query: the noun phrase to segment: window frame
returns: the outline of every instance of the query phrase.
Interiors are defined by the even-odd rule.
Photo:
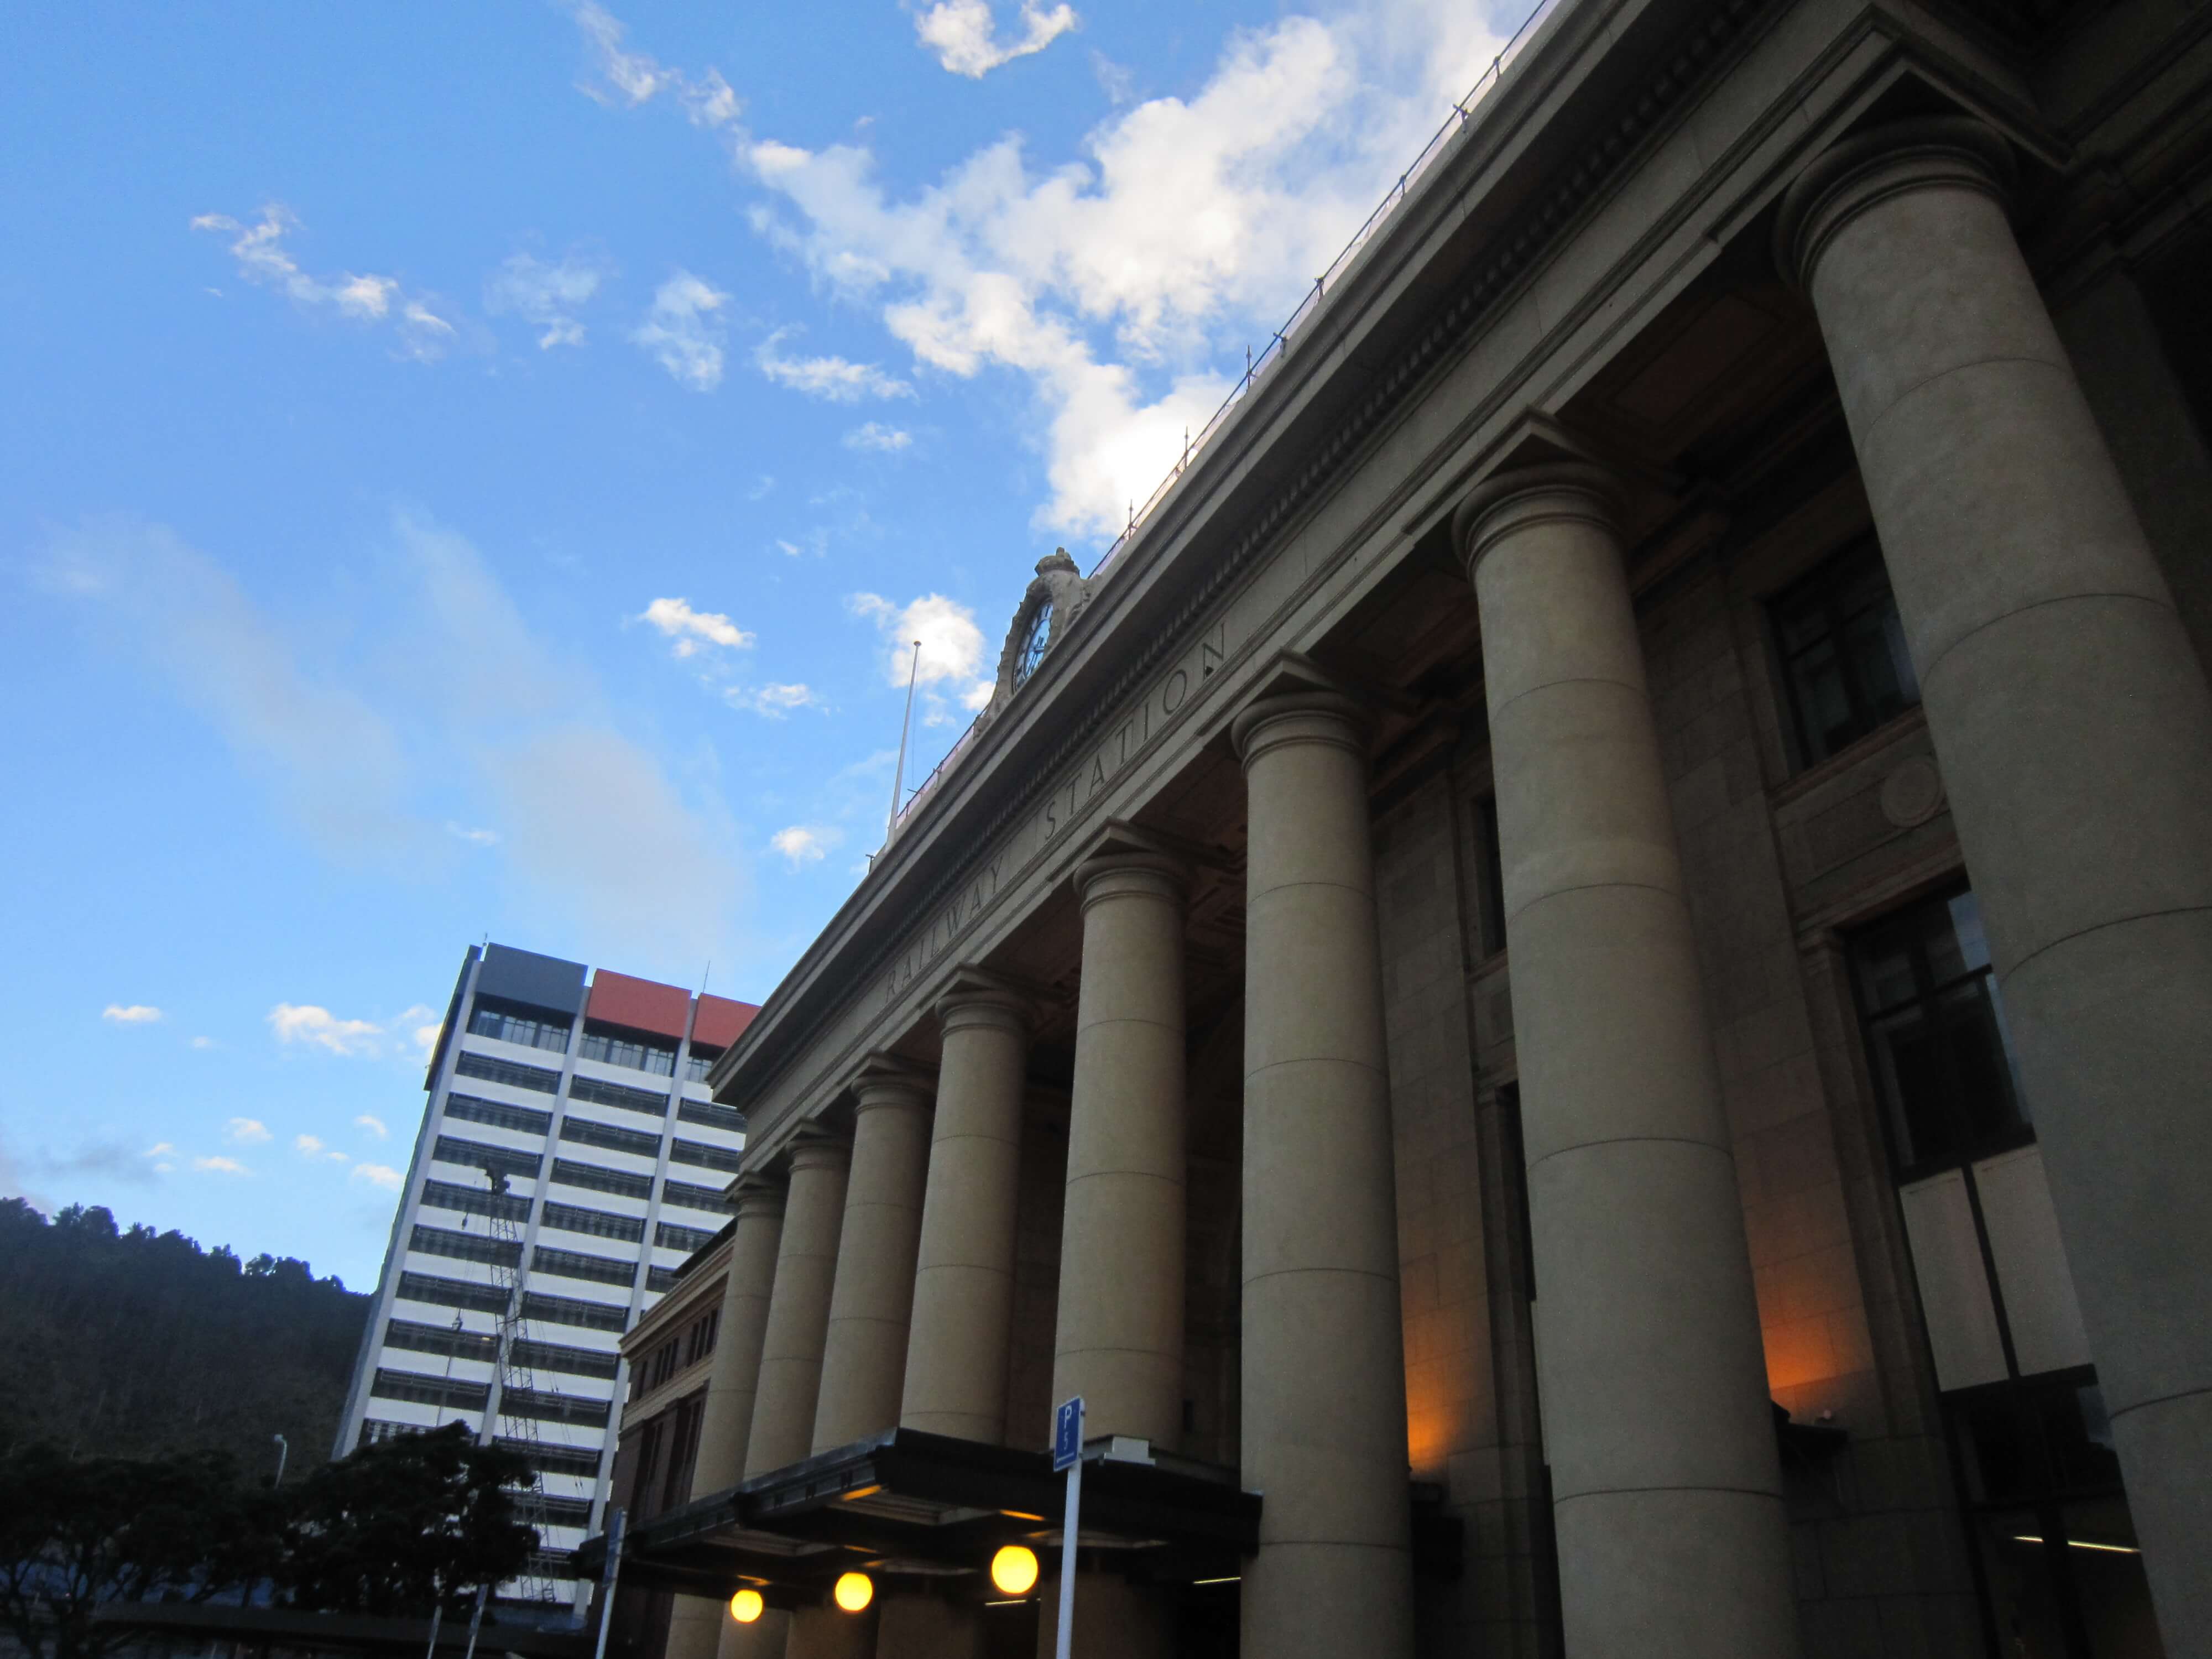
[[[1823,764],[1919,708],[1923,700],[1914,667],[1905,665],[1913,679],[1905,704],[1887,717],[1875,718],[1874,704],[1864,690],[1855,659],[1841,647],[1849,617],[1837,597],[1841,574],[1856,557],[1868,556],[1881,572],[1893,615],[1896,610],[1895,592],[1878,539],[1869,530],[1839,544],[1763,599],[1759,607],[1784,714],[1783,729],[1793,774],[1800,774]],[[1792,652],[1785,642],[1781,617],[1786,605],[1808,592],[1817,592],[1826,629],[1820,638],[1831,646],[1855,731],[1848,739],[1826,749],[1811,732],[1811,716],[1801,693],[1794,667],[1814,647]]]

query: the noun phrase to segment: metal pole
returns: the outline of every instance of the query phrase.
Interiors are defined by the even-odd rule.
[[[426,1652],[426,1659],[434,1659],[435,1651],[442,1614],[442,1598],[434,1601],[434,1611],[430,1626],[428,1644]],[[436,1595],[436,1587],[434,1580],[434,1595]]]
[[[477,1637],[488,1596],[489,1584],[479,1584],[470,1622],[465,1659],[473,1659]]]
[[[1083,1461],[1079,1455],[1068,1468],[1055,1650],[1056,1659],[1070,1659],[1079,1518],[1080,1492]]]
[[[289,1453],[289,1445],[285,1436],[281,1433],[272,1434],[272,1439],[279,1449],[279,1457],[272,1488],[281,1486]]]
[[[918,671],[918,658],[921,641],[914,641],[908,684],[886,834],[886,842],[896,831],[902,790],[903,764],[910,726],[911,709]]]
[[[611,1511],[606,1538],[606,1559],[603,1572],[599,1626],[593,1659],[605,1659],[612,1605],[618,1574],[624,1534],[625,1511],[619,1505]]]

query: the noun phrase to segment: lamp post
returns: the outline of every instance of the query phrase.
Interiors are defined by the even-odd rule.
[[[278,1450],[278,1458],[272,1489],[281,1486],[289,1453],[289,1445],[286,1437],[281,1433],[275,1433],[271,1437]]]

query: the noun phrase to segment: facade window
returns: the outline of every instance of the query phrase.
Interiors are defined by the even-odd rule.
[[[485,1406],[489,1392],[488,1384],[380,1368],[374,1374],[371,1392],[374,1397],[478,1411]]]
[[[547,1248],[541,1245],[533,1252],[532,1265],[534,1270],[586,1280],[627,1286],[631,1283],[635,1271],[633,1263],[590,1254]]]
[[[588,1527],[593,1506],[592,1500],[586,1498],[545,1498],[541,1500],[545,1518],[550,1525],[581,1528]]]
[[[543,1473],[565,1474],[585,1480],[597,1479],[601,1455],[599,1450],[584,1448],[571,1448],[528,1441],[518,1437],[497,1437],[498,1445],[525,1456],[532,1468]]]
[[[482,999],[477,1000],[468,1028],[471,1034],[556,1053],[565,1053],[572,1024],[569,1016]]]
[[[558,1392],[509,1387],[502,1390],[500,1409],[501,1414],[531,1418],[538,1420],[605,1427],[612,1410],[609,1401],[566,1395]]]
[[[497,1314],[504,1311],[507,1301],[504,1291],[495,1285],[411,1272],[403,1272],[398,1290],[398,1297],[430,1304]]]
[[[665,1205],[673,1205],[711,1213],[726,1213],[728,1206],[724,1188],[684,1182],[672,1178],[665,1181],[662,1188],[662,1200]]]
[[[684,1077],[686,1081],[703,1083],[709,1070],[720,1057],[722,1050],[695,1044],[688,1052],[684,1065]]]
[[[523,1340],[515,1342],[512,1354],[517,1364],[529,1367],[532,1371],[544,1371],[611,1380],[617,1373],[620,1358],[615,1352],[536,1340]]]
[[[520,1222],[526,1220],[530,1206],[529,1198],[492,1191],[487,1187],[468,1187],[432,1179],[423,1183],[422,1203],[459,1212],[498,1217]]]
[[[1920,696],[1880,547],[1870,538],[1831,557],[1773,600],[1770,609],[1802,765],[1816,764],[1919,702]]]
[[[498,1103],[465,1094],[449,1093],[444,1109],[447,1116],[542,1136],[550,1130],[551,1114],[535,1109]]]
[[[1899,1180],[1906,1181],[2027,1143],[2034,1135],[2014,1071],[2009,1041],[1976,897],[1971,891],[1917,906],[1859,938],[1853,949],[1856,976],[1878,1090],[1882,1098]]]
[[[624,1330],[628,1322],[627,1309],[620,1304],[611,1304],[586,1299],[532,1291],[522,1297],[522,1316],[532,1323],[561,1324],[618,1334]]]
[[[516,1243],[497,1241],[487,1237],[417,1224],[410,1235],[409,1249],[417,1252],[486,1263],[514,1266],[520,1261],[520,1247]]]
[[[663,1076],[673,1076],[676,1057],[674,1049],[660,1046],[651,1036],[617,1027],[587,1023],[579,1051],[582,1057],[603,1063],[626,1067]]]
[[[543,1159],[536,1155],[453,1136],[440,1134],[433,1144],[434,1159],[469,1168],[495,1170],[508,1177],[535,1181],[541,1172]]]
[[[678,1106],[678,1116],[682,1121],[714,1127],[734,1133],[744,1133],[746,1121],[744,1115],[731,1108],[710,1103],[686,1100]]]
[[[369,1419],[364,1419],[356,1445],[368,1445],[408,1437],[428,1431],[428,1425]]]
[[[682,1250],[689,1254],[711,1244],[720,1237],[718,1231],[686,1226],[662,1221],[656,1225],[655,1243],[658,1248]]]
[[[653,1267],[648,1270],[647,1283],[648,1292],[657,1295],[665,1294],[674,1288],[680,1280],[680,1273],[675,1268]]]
[[[394,1318],[388,1322],[384,1340],[386,1346],[443,1356],[448,1355],[487,1362],[497,1361],[497,1339],[492,1335]]]
[[[543,1224],[546,1226],[590,1236],[632,1242],[641,1242],[645,1225],[642,1218],[598,1211],[580,1206],[550,1202],[544,1207]]]
[[[631,1154],[649,1159],[656,1158],[659,1149],[659,1135],[624,1129],[570,1115],[564,1118],[560,1129],[560,1139]]]
[[[653,1191],[651,1176],[556,1158],[550,1176],[553,1182],[581,1188],[647,1200]]]
[[[465,1051],[456,1058],[455,1069],[458,1075],[547,1094],[558,1092],[560,1073]]]
[[[571,1099],[610,1106],[657,1118],[665,1118],[668,1103],[666,1095],[639,1090],[580,1076],[571,1079],[569,1095]]]
[[[741,1149],[713,1146],[678,1138],[672,1143],[670,1154],[673,1161],[736,1174],[740,1168],[742,1157]]]
[[[719,1328],[719,1308],[710,1310],[687,1329],[683,1339],[686,1366],[700,1363],[710,1356],[715,1345]]]

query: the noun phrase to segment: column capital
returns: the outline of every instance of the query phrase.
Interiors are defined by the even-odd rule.
[[[825,1169],[844,1169],[849,1165],[851,1152],[850,1137],[817,1123],[809,1123],[795,1131],[786,1146],[791,1172]]]
[[[1975,190],[2008,204],[2018,179],[2015,161],[2008,142],[1995,130],[1971,116],[1943,116],[1890,123],[1845,139],[1815,158],[1786,192],[1775,225],[1775,261],[1786,282],[1808,288],[1819,260],[1834,235],[1859,214],[1895,196],[1932,188]]]
[[[726,1193],[732,1211],[739,1217],[781,1217],[787,1197],[787,1183],[784,1179],[757,1170],[740,1176],[731,1186]]]
[[[1036,994],[1011,978],[971,964],[956,966],[933,1003],[933,1012],[944,1032],[985,1025],[1012,1030],[1025,1037],[1034,1018]]]
[[[1167,840],[1121,820],[1112,820],[1103,829],[1076,868],[1074,878],[1084,910],[1101,899],[1138,894],[1165,898],[1180,905],[1187,893],[1191,872],[1189,862]]]
[[[1247,773],[1263,755],[1290,744],[1319,744],[1346,750],[1364,762],[1370,713],[1360,701],[1341,691],[1317,688],[1263,697],[1247,707],[1231,720],[1231,740],[1241,763]]]
[[[927,1069],[889,1054],[878,1052],[866,1055],[847,1085],[854,1097],[856,1115],[884,1108],[927,1111],[934,1094],[934,1078]]]
[[[1478,483],[1455,511],[1452,521],[1453,539],[1471,583],[1481,559],[1505,538],[1540,523],[1577,520],[1598,524],[1618,537],[1620,527],[1620,483],[1609,470],[1588,461],[1560,461],[1520,467],[1497,473]]]

